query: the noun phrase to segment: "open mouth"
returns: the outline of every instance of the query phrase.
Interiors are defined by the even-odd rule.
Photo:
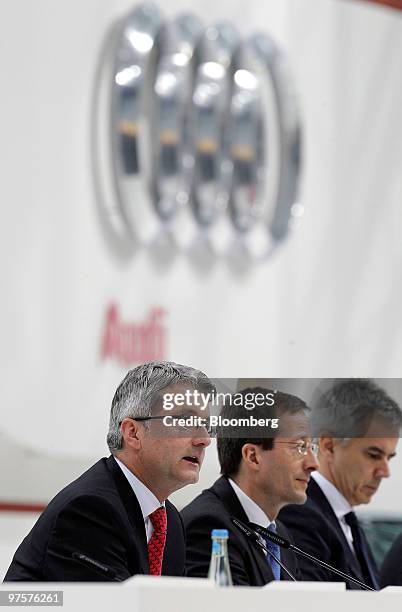
[[[199,465],[200,461],[198,460],[200,459],[195,456],[184,456],[183,459],[194,465]]]

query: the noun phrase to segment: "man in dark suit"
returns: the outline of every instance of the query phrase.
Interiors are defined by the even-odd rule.
[[[380,582],[381,588],[392,585],[398,586],[402,586],[402,532],[393,543],[385,558],[381,567],[380,578]]]
[[[209,434],[203,425],[173,428],[165,426],[166,414],[171,418],[186,415],[199,415],[200,408],[196,402],[191,402],[191,393],[197,390],[208,394],[213,388],[209,380],[203,373],[188,367],[166,362],[151,362],[130,371],[118,387],[112,402],[109,430],[107,441],[112,454],[108,459],[102,459],[57,495],[49,504],[16,552],[4,581],[92,581],[123,580],[135,574],[152,574],[183,575],[185,552],[183,526],[179,513],[166,498],[173,492],[188,484],[197,482],[206,446],[210,443]],[[172,403],[172,397],[188,393],[186,402]],[[168,414],[165,405],[165,398],[169,399]]]
[[[229,560],[234,585],[261,586],[275,579],[290,579],[274,560],[233,525],[230,517],[235,517],[246,523],[251,522],[289,537],[285,528],[276,518],[281,507],[288,503],[304,503],[310,474],[317,466],[311,442],[307,406],[296,397],[280,392],[275,393],[275,404],[257,402],[250,408],[251,399],[274,393],[262,388],[251,388],[236,394],[246,400],[240,405],[225,404],[221,414],[221,418],[240,419],[250,415],[256,419],[279,418],[279,428],[276,438],[274,429],[269,432],[266,427],[255,431],[250,427],[243,431],[238,427],[219,427],[217,444],[222,476],[211,488],[205,490],[182,511],[186,534],[186,567],[188,575],[202,577],[207,576],[211,553],[211,531],[216,528],[229,530],[228,550]],[[292,552],[276,547],[273,551],[271,542],[262,542],[277,555],[287,568],[298,577],[297,562]],[[249,407],[244,410],[247,401]]]
[[[281,511],[280,517],[292,534],[297,546],[375,589],[379,587],[377,567],[365,536],[354,511],[354,506],[369,503],[384,477],[390,476],[389,461],[395,454],[401,423],[401,411],[395,402],[381,389],[370,380],[351,379],[336,382],[332,387],[319,396],[312,414],[313,430],[319,434],[319,470],[313,474],[307,490],[308,500],[304,506],[288,506]],[[338,581],[338,576],[301,557],[300,564],[303,580]],[[346,586],[351,589],[360,589],[350,581]]]

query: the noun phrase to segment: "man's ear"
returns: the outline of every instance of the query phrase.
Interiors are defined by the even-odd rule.
[[[256,444],[247,443],[242,446],[242,457],[243,461],[248,468],[257,471],[259,468],[260,463],[259,452],[259,448]]]
[[[130,418],[124,418],[120,426],[122,435],[124,442],[124,447],[130,447],[136,450],[140,450],[141,446],[142,431],[140,423]]]

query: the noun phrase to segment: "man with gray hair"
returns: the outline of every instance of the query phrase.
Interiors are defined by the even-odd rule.
[[[170,362],[150,362],[131,370],[117,388],[112,402],[107,442],[112,455],[108,458],[103,458],[76,480],[61,491],[49,504],[16,552],[4,581],[121,581],[135,574],[170,575],[183,575],[185,559],[184,532],[180,515],[167,498],[173,492],[188,484],[197,482],[206,447],[211,443],[206,427],[205,402],[201,405],[197,398],[201,393],[206,398],[215,389],[203,372]],[[171,426],[175,418],[177,427]]]
[[[348,379],[337,381],[319,397],[313,409],[312,422],[313,431],[319,440],[319,469],[313,473],[307,492],[308,498],[304,506],[288,506],[281,511],[280,518],[292,534],[297,546],[375,589],[379,588],[378,571],[368,543],[354,511],[354,506],[368,504],[378,489],[382,479],[390,476],[389,462],[395,455],[402,419],[401,409],[387,394],[372,381],[365,379]],[[300,563],[303,580],[332,581],[340,580],[333,573],[315,565],[307,559],[301,558]],[[360,588],[349,582],[346,587],[353,589]]]

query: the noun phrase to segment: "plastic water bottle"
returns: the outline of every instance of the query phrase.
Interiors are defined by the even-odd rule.
[[[228,530],[224,529],[215,529],[211,531],[212,549],[211,558],[208,575],[209,579],[214,581],[217,586],[232,586],[233,584],[230,568],[227,547],[227,543],[229,535]]]

